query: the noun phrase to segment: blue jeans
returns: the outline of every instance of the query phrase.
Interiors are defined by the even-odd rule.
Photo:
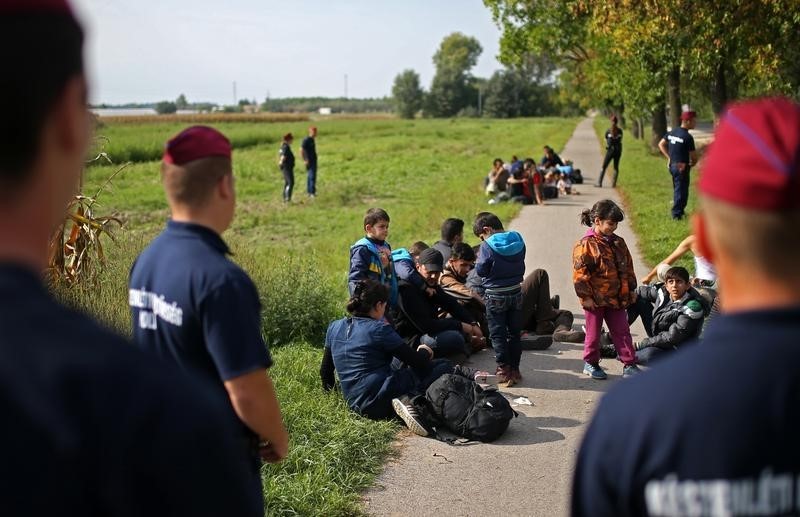
[[[422,369],[416,369],[405,366],[399,367],[393,363],[391,374],[385,381],[373,400],[364,406],[356,409],[362,415],[375,420],[390,418],[395,414],[391,403],[392,399],[404,396],[412,397],[417,395],[424,394],[428,387],[443,374],[453,373],[454,364],[446,359],[435,359]]]
[[[489,330],[489,334],[498,365],[508,365],[515,369],[519,367],[522,352],[520,338],[522,327],[522,295],[521,290],[507,294],[500,294],[487,290],[485,294],[487,323]]]
[[[676,350],[672,349],[663,349],[656,347],[649,347],[636,351],[636,357],[637,363],[644,365],[649,365],[660,360],[668,356]]]
[[[468,353],[464,336],[460,331],[450,330],[446,330],[433,335],[424,334],[420,339],[420,342],[430,347],[434,352],[436,357],[441,357],[445,355],[457,353]]]
[[[307,193],[312,195],[316,195],[316,178],[317,168],[316,164],[310,165],[307,166]]]
[[[688,202],[690,179],[690,168],[687,163],[683,172],[679,172],[677,164],[670,164],[669,169],[673,182],[673,196],[672,217],[677,219],[684,217],[684,210]]]

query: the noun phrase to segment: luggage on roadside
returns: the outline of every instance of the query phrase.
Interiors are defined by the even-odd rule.
[[[458,440],[442,438],[435,428],[443,426],[456,435],[473,441],[490,442],[496,440],[506,431],[512,418],[517,415],[506,398],[494,388],[485,389],[469,378],[451,374],[444,374],[429,386],[424,396],[415,397],[412,402],[419,413],[434,432],[432,434],[440,440],[453,444]]]

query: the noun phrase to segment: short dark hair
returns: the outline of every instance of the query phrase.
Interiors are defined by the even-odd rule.
[[[165,191],[170,199],[179,203],[189,206],[200,206],[209,199],[215,186],[222,177],[233,172],[230,158],[218,156],[212,156],[191,161],[182,165],[178,165],[161,162],[161,176]]]
[[[476,216],[473,226],[473,231],[476,236],[480,236],[484,227],[489,227],[497,231],[503,231],[504,229],[501,221],[495,214],[488,212],[479,212]]]
[[[36,14],[0,15],[0,61],[4,69],[0,82],[0,98],[4,100],[3,116],[0,125],[0,179],[6,187],[14,187],[23,182],[39,151],[41,133],[48,115],[62,94],[69,80],[83,72],[83,31],[75,20],[68,14]]]
[[[596,202],[591,209],[586,209],[581,213],[580,218],[582,224],[591,227],[593,224],[595,218],[599,218],[601,220],[610,220],[618,223],[624,220],[624,214],[620,207],[612,200],[607,199]]]
[[[504,161],[500,158],[495,158],[493,161],[493,165],[497,165],[499,163],[500,165],[504,164]]]
[[[426,242],[420,241],[416,241],[418,242],[413,243],[408,250],[410,255],[415,258],[423,251],[429,248]]]
[[[681,266],[675,266],[668,269],[665,274],[664,279],[665,282],[671,279],[678,279],[682,280],[687,283],[689,282],[690,278],[689,271],[688,273],[687,269]]]
[[[381,208],[374,207],[369,209],[366,213],[364,217],[364,226],[369,225],[374,225],[381,221],[390,222],[390,218],[387,212]]]
[[[451,254],[450,259],[457,260],[463,260],[472,261],[476,260],[476,254],[472,247],[462,241],[453,245]]]
[[[357,316],[367,316],[371,309],[379,302],[387,302],[389,298],[389,290],[387,286],[373,279],[367,279],[356,283],[352,295],[347,304],[347,311],[351,314]]]
[[[465,224],[463,220],[455,218],[448,218],[443,223],[441,229],[441,239],[451,244],[457,235],[463,234],[464,224]]]

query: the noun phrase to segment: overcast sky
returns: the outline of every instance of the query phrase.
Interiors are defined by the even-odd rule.
[[[378,97],[389,95],[395,75],[410,67],[420,74],[423,87],[428,88],[434,72],[432,57],[444,37],[455,30],[477,38],[484,50],[472,74],[486,78],[502,66],[497,61],[499,32],[482,0],[289,0],[282,2],[267,0],[71,0],[88,33],[86,51],[93,103],[149,102],[174,99],[183,92],[189,101],[208,101],[227,104],[234,102],[233,82],[238,98],[264,100],[268,92],[271,97],[308,96],[344,96],[346,73],[349,97]]]

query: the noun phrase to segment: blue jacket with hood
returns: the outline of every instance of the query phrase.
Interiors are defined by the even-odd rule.
[[[515,231],[494,233],[481,244],[475,268],[477,275],[483,278],[483,287],[487,289],[509,287],[522,284],[525,271],[525,259],[526,247],[521,235]]]

